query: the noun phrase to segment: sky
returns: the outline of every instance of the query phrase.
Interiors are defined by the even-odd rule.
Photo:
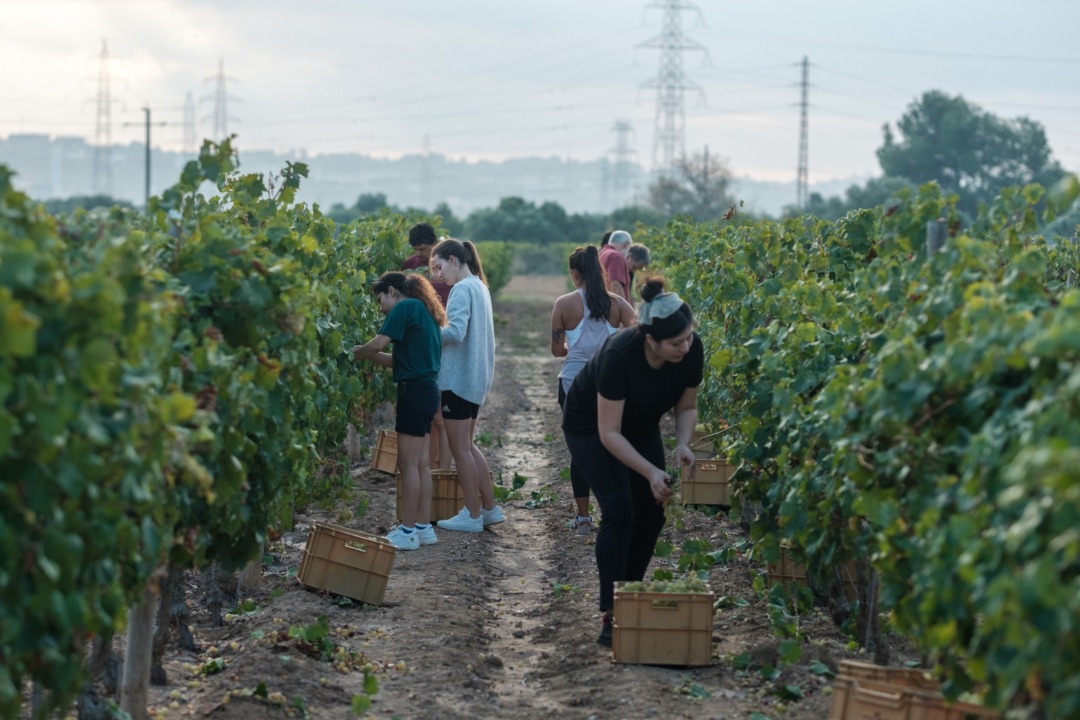
[[[183,150],[185,98],[193,96],[198,138],[212,136],[219,67],[224,68],[228,132],[237,134],[238,147],[315,155],[344,152],[389,157],[430,152],[456,159],[483,160],[541,156],[578,160],[614,159],[616,121],[628,121],[627,152],[648,169],[653,166],[660,62],[665,1],[612,0],[0,0],[0,138],[19,132],[97,138],[102,68],[108,68],[109,136],[114,143],[143,142],[143,106],[152,109],[154,147]],[[882,145],[882,126],[896,121],[921,94],[934,88],[963,98],[1004,118],[1026,116],[1044,125],[1053,154],[1069,171],[1080,171],[1080,0],[752,0],[678,0],[683,52],[667,55],[682,62],[686,151],[717,155],[736,176],[793,181],[799,159],[801,61],[809,59],[808,168],[810,181],[880,175],[875,150]]]

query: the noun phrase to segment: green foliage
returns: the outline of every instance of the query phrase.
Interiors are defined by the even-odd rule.
[[[696,314],[709,361],[700,397],[701,416],[725,419],[732,428],[720,449],[739,468],[733,479],[741,498],[764,509],[751,531],[765,560],[776,560],[781,539],[803,551],[814,588],[828,589],[836,566],[852,558],[860,569],[859,642],[866,642],[866,619],[887,609],[893,622],[936,658],[948,679],[945,691],[954,694],[979,686],[990,703],[1003,708],[1022,690],[1033,693],[1047,716],[1067,717],[1080,710],[1080,536],[1075,529],[1080,518],[1080,292],[1070,282],[1080,264],[1076,243],[1047,244],[1036,233],[1043,216],[1076,200],[1031,186],[1002,189],[984,213],[929,260],[925,255],[925,223],[942,216],[952,226],[958,200],[931,184],[898,193],[898,206],[890,212],[859,210],[831,223],[808,217],[777,222],[696,225],[677,220],[642,237]],[[771,618],[782,635],[799,638],[794,608],[769,592]],[[871,570],[879,581],[875,605],[869,596]]]
[[[475,244],[481,259],[490,294],[494,297],[510,281],[511,277],[513,261],[513,245],[503,242],[482,242]]]
[[[216,562],[233,569],[258,556],[268,528],[290,525],[293,508],[340,489],[347,478],[337,461],[325,459],[341,441],[346,422],[392,393],[388,373],[359,372],[348,348],[375,333],[382,319],[369,293],[370,272],[399,267],[407,219],[389,213],[342,228],[294,199],[307,167],[289,163],[278,176],[240,175],[230,143],[205,143],[198,158],[186,165],[178,183],[150,202],[145,216],[123,208],[51,218],[11,186],[11,173],[0,167],[0,462],[5,469],[0,484],[0,718],[18,716],[23,682],[30,678],[45,688],[44,710],[62,709],[81,685],[85,644],[96,635],[108,643],[130,603],[139,598],[153,573],[169,561],[192,568]],[[207,183],[218,189],[211,199],[198,192]]]

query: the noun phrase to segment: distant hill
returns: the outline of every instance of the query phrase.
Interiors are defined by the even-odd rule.
[[[496,163],[456,160],[440,155],[411,155],[393,160],[355,154],[330,154],[309,157],[303,150],[287,153],[244,149],[240,144],[240,159],[243,172],[278,173],[286,161],[301,161],[310,164],[310,177],[302,183],[299,200],[316,203],[327,209],[338,203],[350,207],[362,193],[383,193],[392,205],[430,209],[445,201],[457,215],[465,215],[475,209],[495,206],[501,198],[514,195],[537,203],[554,200],[570,212],[607,212],[643,198],[650,176],[641,166],[630,164],[616,175],[613,165],[603,160],[578,160],[555,157],[511,159]],[[38,199],[63,198],[79,195],[108,194],[141,206],[145,192],[144,147],[136,143],[111,147],[111,172],[94,178],[94,148],[81,138],[20,134],[0,139],[0,161],[17,171],[16,185]],[[732,192],[750,212],[775,215],[795,200],[795,182],[774,182],[742,177],[733,180]],[[152,193],[157,194],[176,181],[188,156],[178,152],[158,150],[152,151]],[[864,182],[866,178],[853,177],[812,184],[810,189],[827,197],[844,192],[849,185]]]

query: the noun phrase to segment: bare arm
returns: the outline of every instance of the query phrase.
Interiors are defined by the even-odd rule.
[[[696,405],[698,388],[686,388],[673,410],[676,428],[676,465],[689,465],[690,478],[694,478],[696,467],[696,458],[689,446],[690,439],[697,422],[697,414]]]
[[[612,280],[608,279],[608,291],[619,296],[625,300],[626,294],[624,284],[617,280]]]
[[[352,351],[356,360],[370,359],[377,364],[386,367],[392,367],[392,354],[381,351],[392,341],[388,336],[379,334],[369,342],[361,345],[357,345],[352,348]]]
[[[612,323],[613,326],[623,328],[630,327],[637,324],[636,312],[634,308],[623,296],[610,293],[608,294],[612,299],[613,306],[616,310],[618,323]]]
[[[647,479],[655,499],[660,502],[671,495],[671,489],[668,483],[670,478],[664,469],[655,467],[634,448],[621,432],[621,420],[626,400],[610,400],[598,394],[598,431],[601,442],[608,451],[629,468]]]
[[[565,327],[560,306],[561,297],[555,304],[553,308],[551,320],[551,352],[554,357],[566,357],[568,353],[565,336]]]

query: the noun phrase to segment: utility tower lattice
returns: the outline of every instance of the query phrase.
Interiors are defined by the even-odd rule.
[[[662,33],[638,46],[661,50],[659,71],[653,79],[642,86],[657,89],[656,123],[653,152],[653,170],[669,171],[678,159],[685,155],[685,119],[684,94],[686,90],[696,90],[704,102],[704,94],[700,86],[688,79],[683,70],[681,53],[685,50],[695,50],[705,53],[706,62],[710,62],[708,50],[701,44],[684,36],[681,23],[681,13],[688,10],[697,12],[699,20],[703,23],[701,11],[696,5],[682,0],[662,0],[645,6],[663,10]]]
[[[613,157],[610,184],[616,202],[622,202],[628,199],[630,185],[631,159],[635,152],[629,145],[629,137],[633,130],[630,121],[619,119],[613,124],[611,131],[616,133],[616,146],[608,151]]]
[[[237,80],[225,75],[223,58],[219,58],[219,67],[218,72],[215,76],[205,79],[204,82],[215,82],[215,90],[213,96],[203,96],[203,100],[213,100],[213,115],[202,120],[212,120],[213,128],[212,140],[219,142],[228,137],[228,122],[238,119],[228,114],[227,106],[230,99],[239,102],[239,98],[228,94],[227,89],[227,82]]]
[[[800,129],[799,152],[796,187],[797,195],[796,203],[798,208],[803,209],[807,207],[809,198],[808,189],[808,90],[809,64],[808,57],[804,56],[802,64],[800,115]]]
[[[197,138],[195,102],[192,94],[190,91],[186,94],[185,103],[183,109],[183,152],[187,155],[193,155],[196,151]]]
[[[109,57],[106,40],[103,38],[98,75],[98,89],[96,103],[95,145],[93,159],[93,185],[95,194],[112,196],[111,122],[111,104],[109,66]]]

